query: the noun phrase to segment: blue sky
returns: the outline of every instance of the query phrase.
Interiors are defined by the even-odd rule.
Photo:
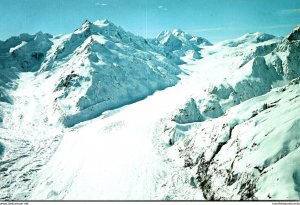
[[[55,35],[63,33],[70,33],[80,26],[85,19],[92,21],[99,19],[108,19],[116,24],[133,33],[146,37],[155,37],[160,31],[179,28],[189,33],[205,37],[210,41],[215,42],[240,36],[248,32],[260,31],[277,35],[283,36],[290,32],[297,24],[300,24],[300,0],[0,0],[0,39],[4,40],[11,36],[19,34],[23,32],[30,33],[35,33],[39,31],[47,32]]]

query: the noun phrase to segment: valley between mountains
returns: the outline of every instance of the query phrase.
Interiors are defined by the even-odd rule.
[[[40,32],[33,35],[22,34],[0,42],[0,200],[7,200],[289,200],[300,200],[300,194],[300,60],[300,27],[296,27],[287,37],[279,37],[259,32],[246,34],[238,38],[214,44],[201,37],[191,35],[179,29],[161,32],[156,38],[146,39],[126,31],[106,19],[93,22],[86,21],[72,33],[58,36]]]

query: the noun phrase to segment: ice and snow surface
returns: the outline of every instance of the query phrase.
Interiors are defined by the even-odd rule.
[[[2,75],[0,85],[1,102],[0,117],[2,124],[0,130],[0,199],[101,199],[105,200],[122,199],[262,199],[299,199],[299,166],[298,139],[299,121],[298,116],[299,80],[289,81],[299,75],[299,31],[297,27],[285,40],[263,33],[248,34],[239,38],[212,45],[205,39],[187,34],[180,30],[162,32],[156,39],[147,40],[125,31],[106,20],[100,20],[93,23],[87,21],[73,33],[56,37],[40,33],[33,35],[22,34],[0,43]]]
[[[190,185],[190,174],[180,167],[174,165],[165,158],[161,149],[152,145],[163,146],[167,144],[160,138],[160,134],[157,129],[158,125],[162,123],[161,118],[171,112],[193,93],[199,91],[195,84],[201,87],[210,82],[223,79],[225,72],[220,67],[214,66],[215,72],[219,72],[219,77],[212,75],[202,76],[203,72],[209,72],[211,66],[204,66],[206,61],[192,62],[182,67],[183,71],[190,73],[181,75],[181,81],[175,86],[159,91],[143,100],[112,111],[107,111],[100,117],[88,122],[83,123],[66,130],[61,144],[52,159],[43,172],[38,175],[34,186],[38,187],[32,192],[32,199],[44,198],[49,199],[203,199],[201,191]],[[194,81],[189,77],[193,75]]]

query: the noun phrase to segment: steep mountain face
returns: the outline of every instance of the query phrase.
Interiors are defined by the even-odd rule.
[[[168,60],[162,55],[158,53],[148,44],[147,40],[127,32],[105,19],[104,21],[86,22],[72,34],[67,36],[63,36],[55,40],[57,42],[51,50],[50,59],[42,65],[42,71],[48,71],[52,73],[49,79],[55,81],[55,87],[52,88],[55,96],[54,104],[56,111],[61,113],[63,123],[67,126],[72,126],[80,122],[99,116],[102,112],[128,104],[144,98],[154,92],[176,84],[180,70],[177,65]]]
[[[289,80],[291,80],[299,76],[300,72],[299,66],[300,58],[300,41],[299,36],[300,30],[299,26],[296,28],[285,38],[282,41],[276,48],[267,58],[269,67],[274,68],[275,68],[277,72],[283,75]]]
[[[126,31],[106,19],[93,22],[86,21],[72,33],[59,36],[41,33],[32,35],[24,34],[0,42],[0,199],[11,199],[163,199],[167,200],[178,199],[242,200],[261,199],[299,199],[299,130],[300,34],[300,27],[296,28],[284,39],[262,33],[252,33],[213,45],[206,39],[190,35],[180,30],[164,31],[154,39],[145,39]]]

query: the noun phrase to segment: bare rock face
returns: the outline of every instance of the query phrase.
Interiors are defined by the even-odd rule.
[[[300,40],[300,26],[299,26],[295,28],[292,33],[289,34],[286,39],[290,41],[299,40]]]

